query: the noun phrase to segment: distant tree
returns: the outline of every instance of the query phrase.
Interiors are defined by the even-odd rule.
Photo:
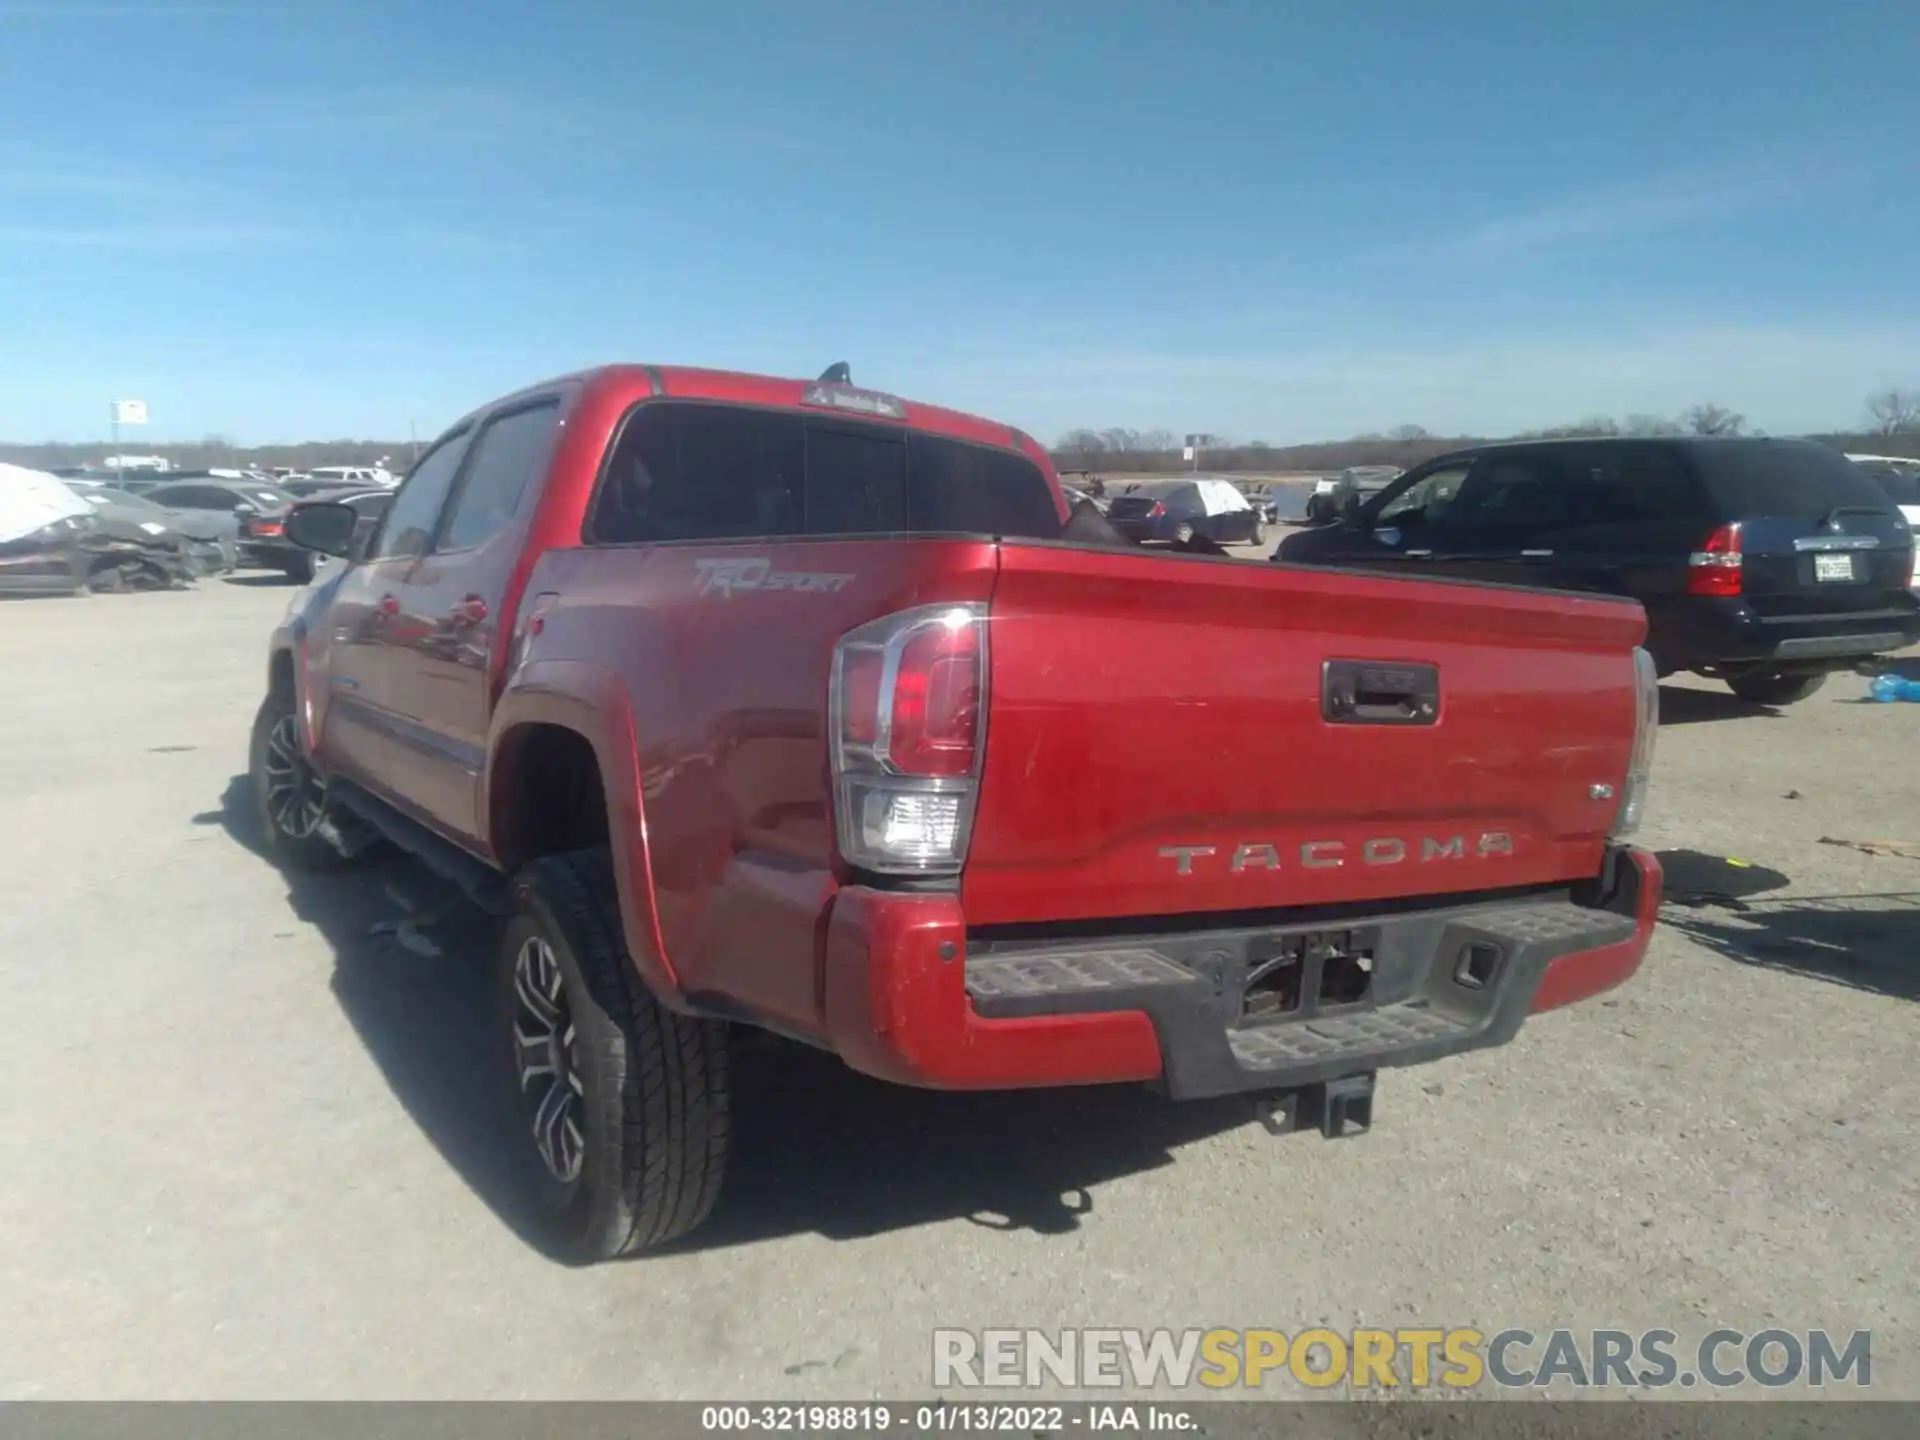
[[[1739,435],[1745,426],[1745,417],[1713,403],[1704,403],[1693,407],[1684,413],[1682,420],[1687,430],[1696,435]]]
[[[1408,423],[1397,426],[1388,432],[1386,438],[1403,442],[1429,439],[1429,433],[1423,426]]]
[[[1352,438],[1354,443],[1378,443],[1386,441],[1389,437],[1384,433],[1375,431],[1358,434]]]
[[[1177,437],[1170,431],[1163,429],[1154,429],[1143,432],[1138,438],[1138,448],[1144,452],[1161,453],[1170,452],[1178,448]]]
[[[1059,441],[1056,448],[1063,452],[1071,454],[1088,455],[1102,452],[1107,448],[1104,440],[1100,433],[1088,428],[1081,428],[1066,432]]]
[[[1901,434],[1920,429],[1920,392],[1891,387],[1869,397],[1866,408],[1876,434],[1884,436]]]
[[[1130,453],[1141,449],[1139,431],[1122,427],[1112,427],[1101,431],[1101,437],[1107,450],[1117,453]]]
[[[1626,416],[1622,426],[1622,433],[1632,436],[1670,436],[1682,433],[1682,426],[1670,418],[1646,413],[1636,413]]]

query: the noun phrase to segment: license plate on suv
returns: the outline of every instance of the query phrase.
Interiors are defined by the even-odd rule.
[[[1814,556],[1814,577],[1817,582],[1851,582],[1855,577],[1854,557],[1850,554],[1818,554]]]

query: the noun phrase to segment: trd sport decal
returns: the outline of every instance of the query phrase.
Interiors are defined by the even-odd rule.
[[[850,574],[775,571],[769,558],[762,557],[740,559],[706,559],[695,561],[696,592],[703,595],[718,594],[728,597],[740,592],[767,591],[788,591],[808,593],[834,593],[845,587],[855,577]]]

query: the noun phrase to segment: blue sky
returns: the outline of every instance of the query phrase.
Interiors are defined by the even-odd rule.
[[[990,414],[1051,438],[1073,425],[1203,430],[1284,444],[1415,422],[1437,431],[1488,433],[1717,400],[1775,433],[1856,423],[1870,389],[1920,381],[1920,29],[1904,4],[1566,3],[1100,3],[495,3],[0,1],[0,439],[99,438],[112,395],[147,399],[155,439],[426,435],[506,388],[605,359],[641,359],[809,374],[843,357],[863,383]]]

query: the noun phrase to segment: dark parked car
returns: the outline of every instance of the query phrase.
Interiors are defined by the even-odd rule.
[[[294,515],[303,504],[344,505],[352,509],[359,517],[356,525],[354,543],[356,547],[364,546],[390,509],[396,493],[396,489],[356,487],[344,490],[331,488],[296,504],[284,523],[291,525]],[[317,561],[315,574],[332,561]]]
[[[1144,542],[1186,542],[1198,536],[1219,544],[1264,542],[1266,528],[1258,510],[1228,481],[1213,479],[1138,481],[1110,502],[1106,517],[1116,529],[1133,540]]]
[[[208,511],[165,509],[147,498],[92,481],[68,480],[69,488],[94,507],[96,516],[119,537],[138,544],[175,543],[194,573],[200,575],[232,572],[238,563],[238,523],[234,516]]]
[[[1828,673],[1920,641],[1920,602],[1912,593],[1915,540],[1897,508],[1862,470],[1829,447],[1808,441],[1690,437],[1517,443],[1456,452],[1419,466],[1371,498],[1355,494],[1334,525],[1289,536],[1273,558],[1284,563],[1340,566],[1626,596],[1640,601],[1648,614],[1649,648],[1661,675],[1691,670],[1724,680],[1738,696],[1763,705],[1792,703],[1816,691]]]
[[[364,492],[368,487],[359,483],[328,477],[299,476],[295,478],[274,481],[276,487],[299,499],[320,499],[333,500],[344,494]]]
[[[1394,466],[1363,466],[1349,468],[1341,473],[1326,490],[1316,490],[1309,500],[1306,509],[1306,523],[1317,525],[1333,523],[1351,504],[1354,496],[1365,498],[1378,494],[1406,472]]]
[[[312,578],[314,565],[313,553],[293,544],[284,538],[284,518],[297,498],[282,489],[262,481],[197,478],[185,480],[169,479],[142,485],[134,492],[161,506],[177,510],[207,511],[236,517],[241,565],[280,571],[302,584]]]

